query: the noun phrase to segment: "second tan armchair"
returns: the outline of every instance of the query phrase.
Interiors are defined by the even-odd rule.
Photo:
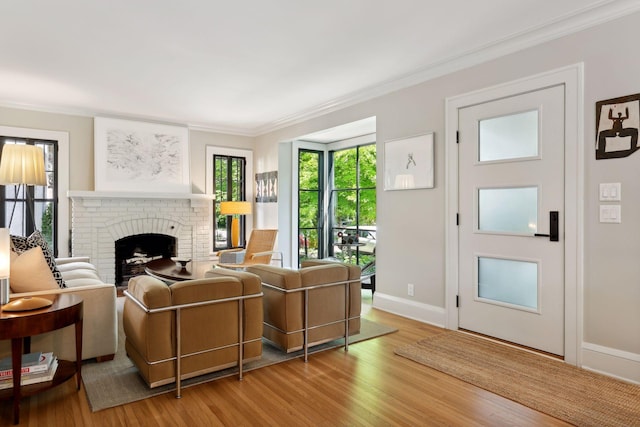
[[[361,298],[360,267],[336,262],[328,262],[293,270],[267,265],[256,265],[247,267],[247,272],[258,275],[263,282],[264,324],[263,336],[286,352],[291,352],[304,349],[304,356],[306,361],[309,347],[358,333],[360,329]],[[348,338],[344,344],[348,350]]]

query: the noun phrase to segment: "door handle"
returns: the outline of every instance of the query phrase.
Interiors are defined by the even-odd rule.
[[[539,237],[549,237],[549,240],[555,242],[559,241],[559,211],[550,211],[549,214],[550,233],[548,234],[535,233],[534,236]]]

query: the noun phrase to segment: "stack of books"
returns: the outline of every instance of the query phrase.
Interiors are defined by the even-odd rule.
[[[22,356],[21,378],[21,385],[26,385],[50,381],[53,379],[58,366],[58,362],[57,357],[50,352],[47,353],[36,352],[26,354]],[[0,390],[13,387],[13,377],[11,357],[7,357],[0,360]]]

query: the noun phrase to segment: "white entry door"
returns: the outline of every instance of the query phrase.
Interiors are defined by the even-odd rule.
[[[548,88],[459,109],[458,119],[459,139],[459,272],[459,327],[559,355],[564,355],[564,237],[564,110],[564,85]]]

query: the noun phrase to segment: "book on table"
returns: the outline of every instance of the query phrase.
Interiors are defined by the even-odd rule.
[[[58,365],[58,361],[56,356],[52,352],[47,353],[42,353],[41,357],[41,361],[38,365],[34,365],[30,368],[39,367],[29,372],[23,372],[21,375],[21,385],[27,385],[42,382],[51,381],[55,375]],[[13,386],[13,379],[12,375],[0,377],[0,390],[10,388]]]
[[[46,367],[42,367],[42,363],[44,362],[43,355],[41,352],[33,352],[26,354],[22,355],[21,366],[23,374],[24,373],[41,370],[46,370]],[[12,376],[12,360],[11,356],[0,359],[0,377]]]

